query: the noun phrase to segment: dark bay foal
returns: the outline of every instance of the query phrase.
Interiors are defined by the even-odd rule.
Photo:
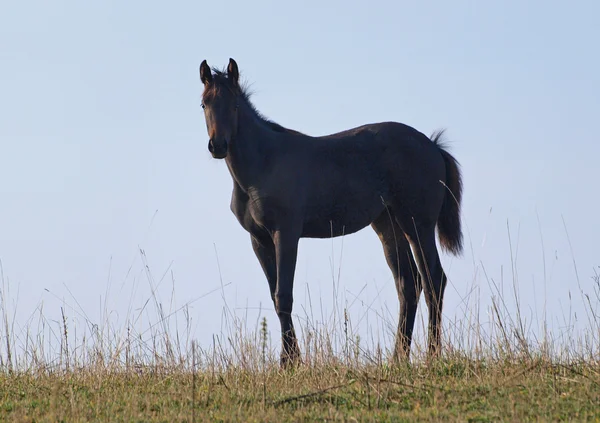
[[[323,137],[312,137],[283,127],[263,117],[251,103],[246,89],[240,85],[238,65],[231,58],[226,71],[211,70],[205,59],[200,66],[200,78],[204,86],[202,101],[209,138],[208,148],[214,158],[225,160],[233,180],[231,210],[251,236],[251,243],[268,281],[271,295],[281,326],[282,340],[281,365],[298,361],[300,353],[292,319],[293,287],[299,238],[326,238],[352,234],[370,224],[381,240],[386,259],[394,277],[400,303],[400,313],[394,352],[394,359],[408,358],[419,296],[423,289],[428,307],[429,322],[428,353],[433,354],[440,352],[442,303],[447,280],[436,249],[435,230],[437,225],[440,244],[446,250],[457,255],[462,251],[460,211],[462,184],[458,162],[441,146],[441,131],[430,138],[411,127],[397,122],[385,122],[366,125]]]

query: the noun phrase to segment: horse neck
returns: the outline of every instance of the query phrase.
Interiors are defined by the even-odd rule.
[[[227,165],[232,177],[243,190],[247,191],[250,187],[257,186],[260,182],[261,177],[268,161],[275,152],[274,150],[278,144],[276,139],[279,134],[274,133],[253,110],[247,103],[240,104],[238,122],[238,129],[234,144],[231,147],[226,159]]]

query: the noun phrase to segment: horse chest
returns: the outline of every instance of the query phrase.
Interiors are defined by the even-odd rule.
[[[287,221],[292,215],[289,208],[283,207],[281,203],[278,199],[265,196],[251,196],[247,205],[247,213],[251,216],[254,223],[259,226],[271,230],[275,230]]]
[[[275,230],[283,221],[287,214],[283,212],[277,202],[263,197],[234,194],[231,204],[231,210],[238,220],[241,226],[249,232],[253,234],[260,232]]]

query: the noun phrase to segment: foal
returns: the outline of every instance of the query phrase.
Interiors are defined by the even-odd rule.
[[[429,138],[412,127],[397,122],[384,122],[365,125],[327,136],[313,137],[283,127],[263,117],[251,103],[246,89],[240,84],[238,65],[231,58],[226,71],[211,70],[205,59],[200,66],[200,79],[204,86],[202,101],[209,139],[208,149],[215,159],[224,159],[234,182],[230,208],[241,225],[250,235],[253,249],[268,281],[271,295],[281,326],[282,342],[281,365],[299,360],[300,352],[292,320],[293,286],[299,238],[327,238],[351,234],[371,224],[381,240],[385,256],[394,277],[400,303],[400,313],[394,352],[394,359],[408,358],[419,296],[423,289],[428,307],[428,353],[437,354],[441,347],[441,323],[443,296],[447,280],[439,258],[435,240],[436,225],[441,247],[458,256],[462,250],[460,211],[462,188],[461,175],[457,161],[441,144],[442,131]]]

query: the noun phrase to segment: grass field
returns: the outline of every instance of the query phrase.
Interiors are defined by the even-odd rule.
[[[159,299],[153,299],[157,311],[155,320],[146,331],[135,330],[135,317],[123,327],[112,327],[108,321],[103,325],[87,325],[79,334],[61,308],[61,321],[49,322],[39,309],[38,326],[32,323],[16,332],[8,307],[7,294],[2,291],[0,306],[2,318],[0,353],[0,420],[15,422],[166,422],[234,421],[276,422],[289,421],[453,421],[476,422],[509,421],[600,421],[600,378],[598,313],[600,280],[596,280],[597,289],[586,298],[588,321],[582,337],[554,337],[549,333],[529,337],[519,313],[510,313],[502,297],[495,297],[488,313],[492,320],[484,326],[475,316],[467,315],[444,332],[444,351],[439,359],[428,361],[423,353],[423,342],[416,339],[410,363],[392,367],[388,359],[390,347],[364,341],[352,331],[345,311],[341,309],[335,324],[317,329],[305,323],[302,338],[302,366],[284,371],[279,368],[277,330],[270,338],[266,319],[249,330],[245,321],[231,315],[225,333],[215,335],[211,345],[203,345],[164,324],[172,314],[165,315]]]
[[[45,361],[35,348],[31,347],[29,365],[17,370],[4,359],[0,383],[0,417],[1,421],[30,422],[73,422],[96,421],[125,422],[258,421],[465,421],[471,422],[504,421],[600,421],[600,365],[590,356],[568,354],[554,359],[538,351],[514,348],[495,348],[496,356],[483,349],[476,358],[447,348],[442,358],[430,361],[415,356],[410,364],[390,366],[380,349],[373,354],[357,348],[340,357],[333,354],[323,338],[313,339],[313,348],[305,347],[302,365],[294,369],[280,370],[276,354],[267,347],[264,326],[256,336],[229,338],[229,353],[216,342],[214,348],[203,350],[192,343],[187,355],[164,347],[166,338],[156,339],[153,345],[132,343],[100,350],[98,341],[72,350],[62,349],[54,362]]]
[[[0,415],[3,421],[70,422],[99,421],[122,422],[261,421],[460,421],[480,422],[495,421],[597,421],[600,417],[600,390],[597,367],[588,364],[556,365],[535,359],[514,363],[486,363],[454,358],[439,361],[430,365],[391,369],[384,366],[355,367],[340,364],[303,367],[291,372],[281,372],[273,368],[262,371],[239,368],[223,370],[190,372],[181,370],[132,370],[122,373],[85,369],[66,373],[44,372],[4,375],[0,379],[0,389],[2,393]]]

